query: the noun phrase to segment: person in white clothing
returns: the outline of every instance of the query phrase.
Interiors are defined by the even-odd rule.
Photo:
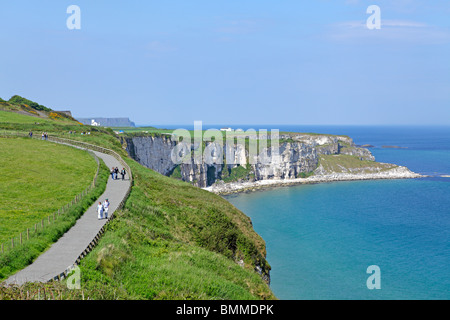
[[[103,219],[103,210],[104,210],[103,206],[101,202],[100,201],[97,207],[98,216],[98,220]]]
[[[108,215],[109,207],[110,204],[108,199],[106,199],[103,204],[104,211],[105,215],[105,218],[108,219]]]

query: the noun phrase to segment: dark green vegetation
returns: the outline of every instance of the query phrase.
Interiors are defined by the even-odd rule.
[[[46,107],[35,102],[22,97],[17,95],[15,95],[7,101],[0,98],[0,111],[2,110],[16,113],[24,115],[32,116],[32,119],[24,120],[22,121],[28,122],[32,122],[33,120],[36,122],[40,122],[45,119],[55,120],[59,122],[66,122],[72,123],[76,121],[75,119],[68,115],[62,112],[55,111],[50,108]]]
[[[179,164],[178,167],[177,165],[169,176],[172,178],[178,179],[182,179],[181,170]]]
[[[82,126],[75,122],[69,123],[39,121],[38,125],[31,121],[3,121],[0,113],[0,130],[12,130],[26,132],[32,130],[36,132],[47,131],[50,135],[84,141],[115,150],[127,161],[133,171],[134,185],[124,208],[116,213],[116,217],[108,226],[106,232],[95,249],[81,262],[82,294],[73,294],[62,286],[46,286],[54,298],[63,297],[70,299],[112,299],[116,298],[131,299],[271,299],[275,298],[265,280],[270,269],[265,257],[265,243],[254,231],[250,219],[221,197],[192,186],[187,183],[161,175],[140,165],[128,157],[116,135],[109,129]],[[13,256],[0,255],[0,265],[13,269],[22,266],[12,264],[13,258],[21,257],[29,263],[33,258],[26,253],[33,249],[25,247]],[[1,289],[0,298],[20,298],[26,288],[18,289]],[[79,135],[85,131],[90,131],[91,135]],[[31,285],[32,291],[42,285]],[[1,269],[6,274],[11,270]],[[77,130],[76,134],[68,133]]]
[[[299,173],[298,177],[301,178],[307,178],[315,174],[314,173],[313,171],[309,172],[303,172]]]
[[[226,168],[222,171],[222,175],[221,177],[222,179],[225,183],[234,182],[241,180],[248,180],[254,178],[254,174],[252,171],[251,165],[247,164],[244,168],[244,166],[239,166],[229,169],[231,168]]]
[[[43,111],[51,111],[51,109],[32,101],[17,95],[14,95],[14,96],[10,98],[8,102],[11,104],[16,105],[27,105],[32,108],[36,110]]]

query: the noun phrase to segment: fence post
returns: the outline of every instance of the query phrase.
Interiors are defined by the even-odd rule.
[[[14,247],[14,238],[11,238],[11,243],[13,249]]]
[[[29,240],[29,228],[27,228],[27,240]]]

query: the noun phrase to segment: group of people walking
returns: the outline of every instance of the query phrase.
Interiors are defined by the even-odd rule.
[[[113,180],[118,180],[119,171],[118,167],[112,167],[110,172]],[[123,180],[125,179],[126,171],[124,167],[121,171],[120,169],[120,173],[122,177],[122,181]]]
[[[48,133],[46,132],[42,132],[41,136],[41,140],[48,140]],[[33,133],[31,130],[28,134],[29,138],[33,138]]]
[[[108,199],[107,199],[102,203],[103,202],[99,202],[98,206],[97,206],[98,220],[104,219],[108,219],[108,215],[109,207],[110,204]]]

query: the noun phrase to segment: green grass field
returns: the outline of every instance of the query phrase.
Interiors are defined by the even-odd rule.
[[[38,122],[39,123],[48,123],[52,121],[53,120],[44,119],[36,117],[33,117],[16,113],[2,110],[0,110],[0,123],[25,123],[29,124]]]
[[[1,171],[0,196],[0,244],[28,228],[32,228],[34,224],[56,211],[68,203],[91,183],[97,169],[97,164],[93,157],[83,151],[49,142],[25,138],[0,138],[0,165]]]

